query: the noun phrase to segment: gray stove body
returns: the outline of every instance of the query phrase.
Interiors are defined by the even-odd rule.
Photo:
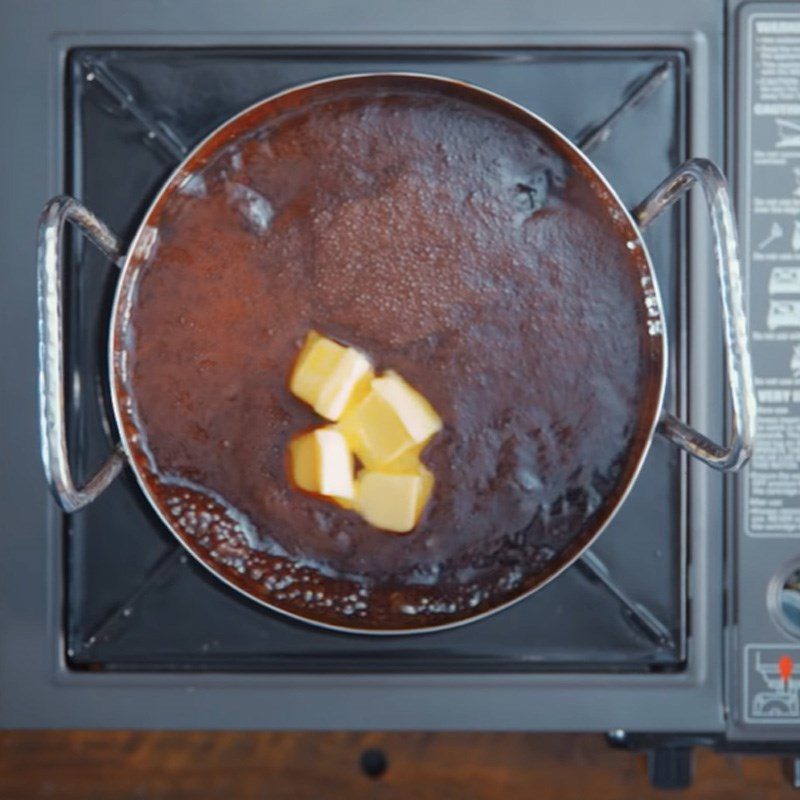
[[[677,461],[682,567],[680,653],[669,669],[530,669],[521,661],[515,669],[462,668],[317,670],[313,666],[244,671],[131,669],[96,671],[75,668],[65,641],[69,526],[47,492],[39,457],[36,382],[35,222],[45,199],[75,185],[67,142],[70,54],[89,48],[246,48],[252,51],[365,49],[382,53],[395,49],[632,50],[680,54],[686,156],[706,156],[731,168],[742,208],[749,200],[740,178],[734,136],[726,136],[726,111],[733,115],[727,133],[744,135],[732,122],[742,119],[734,90],[725,102],[726,69],[743,85],[749,80],[738,44],[753,12],[777,8],[753,3],[736,8],[709,1],[587,3],[583,0],[434,3],[331,3],[308,0],[285,5],[236,0],[224,4],[181,1],[113,4],[89,0],[19,3],[0,1],[0,94],[7,112],[1,140],[6,201],[1,216],[0,350],[2,357],[0,444],[0,631],[0,724],[6,727],[114,727],[588,730],[724,735],[732,739],[791,739],[800,719],[750,718],[746,711],[759,665],[794,639],[773,620],[766,598],[772,577],[800,551],[793,538],[748,537],[739,525],[742,491],[701,464]],[[721,439],[724,426],[721,326],[706,212],[697,200],[680,210],[674,223],[682,232],[680,300],[672,367],[683,377],[672,401],[693,425]],[[789,3],[776,10],[800,12]],[[739,570],[738,557],[753,568]]]

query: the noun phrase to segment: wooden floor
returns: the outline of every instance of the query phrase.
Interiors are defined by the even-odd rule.
[[[660,797],[726,800],[773,800],[800,797],[788,786],[779,761],[771,758],[720,756],[703,750],[699,754],[694,788],[682,794],[652,791],[648,784],[644,757],[610,750],[601,737],[586,735],[468,734],[309,734],[73,732],[0,732],[0,799],[21,800],[28,798],[63,798],[79,800],[222,798],[229,800],[381,799],[448,800],[535,798],[539,800],[642,800]],[[370,778],[362,767],[363,753],[377,748],[366,760],[373,771],[381,771],[381,752],[387,760],[384,773]]]

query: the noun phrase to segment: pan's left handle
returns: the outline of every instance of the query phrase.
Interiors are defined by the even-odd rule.
[[[693,158],[683,164],[631,212],[642,229],[695,185],[701,186],[707,203],[713,231],[714,250],[722,307],[728,388],[731,413],[731,428],[727,444],[716,443],[669,412],[663,410],[658,430],[660,434],[706,464],[723,471],[735,471],[745,464],[751,455],[755,425],[756,405],[746,319],[744,312],[741,272],[737,250],[737,235],[732,206],[725,178],[714,164],[706,159]]]
[[[64,510],[68,512],[76,511],[95,500],[121,472],[125,459],[118,445],[93,477],[82,486],[76,486],[70,469],[67,444],[65,400],[62,289],[63,255],[63,235],[65,223],[69,222],[76,227],[117,266],[122,265],[122,246],[117,237],[95,216],[71,196],[56,196],[47,203],[40,217],[37,240],[39,355],[39,383],[41,444],[45,473],[52,492]]]

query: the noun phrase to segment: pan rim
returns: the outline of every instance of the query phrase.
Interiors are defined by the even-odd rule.
[[[638,224],[613,187],[590,158],[553,125],[529,109],[495,92],[468,82],[429,73],[402,71],[348,73],[314,80],[292,86],[257,101],[224,120],[190,150],[162,184],[145,211],[128,247],[115,289],[109,320],[107,363],[113,414],[123,452],[140,489],[161,521],[187,552],[216,578],[249,600],[290,619],[333,632],[374,636],[408,636],[446,631],[488,618],[528,598],[557,578],[571,566],[593,545],[606,529],[628,497],[640,474],[650,449],[663,408],[669,360],[668,339],[659,284],[650,255]],[[643,441],[626,484],[602,521],[580,546],[540,581],[519,594],[482,612],[439,624],[405,628],[369,628],[326,622],[288,610],[259,597],[231,580],[189,546],[152,494],[133,455],[123,419],[118,390],[119,378],[115,344],[121,309],[135,264],[133,257],[146,241],[149,220],[167,194],[174,190],[192,171],[185,169],[214,139],[239,120],[261,107],[293,93],[332,84],[363,80],[381,80],[405,79],[460,88],[491,99],[495,104],[503,105],[528,118],[562,144],[591,171],[636,234],[636,244],[641,252],[662,327],[659,333],[649,335],[660,340],[660,366],[658,388],[654,396],[652,418],[643,431]]]

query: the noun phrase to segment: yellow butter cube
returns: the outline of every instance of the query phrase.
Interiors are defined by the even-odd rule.
[[[293,481],[298,487],[307,491],[350,502],[355,497],[353,475],[353,459],[344,436],[338,431],[331,428],[320,428],[295,438],[290,444],[291,469]]]
[[[403,454],[396,460],[385,465],[380,468],[380,472],[418,475],[421,480],[420,493],[418,499],[416,517],[418,521],[431,496],[435,482],[434,475],[420,460],[421,451],[424,449],[424,445],[417,445]]]
[[[347,438],[350,446],[366,467],[373,469],[394,461],[419,445],[424,445],[442,426],[441,420],[426,399],[395,373],[387,372],[384,376],[372,379],[369,393],[358,403],[353,405],[340,421],[339,427]]]
[[[308,492],[318,493],[319,489],[316,468],[316,444],[313,432],[298,436],[291,440],[289,444],[290,467],[292,480],[297,487]]]
[[[371,383],[372,390],[382,397],[398,416],[411,437],[415,443],[424,443],[442,428],[442,421],[426,398],[416,390],[395,372],[387,371],[382,377],[373,379]]]
[[[344,436],[339,431],[324,428],[314,431],[317,448],[317,472],[319,484],[319,493],[323,495],[345,499],[352,499],[354,495],[353,470],[353,459]]]
[[[371,364],[364,354],[353,348],[345,347],[312,331],[308,335],[298,358],[290,379],[289,391],[313,407],[316,412],[327,419],[335,421],[341,417],[360,383],[367,381],[372,377]]]
[[[364,399],[341,419],[338,427],[346,437],[351,448],[365,466],[375,468],[395,460],[405,452],[415,445],[399,418],[387,403],[376,392],[370,391]]]
[[[321,336],[315,331],[310,331],[298,356],[290,378],[289,390],[302,400],[313,406],[327,377],[333,372],[345,349],[342,345]]]
[[[328,381],[322,387],[317,401],[314,405],[315,412],[332,421],[338,420],[344,413],[359,384],[366,378],[372,378],[371,365],[364,355],[352,348],[347,348]]]
[[[422,489],[422,480],[420,475],[388,473],[364,470],[359,475],[357,488],[356,507],[361,516],[370,524],[381,529],[398,533],[410,532],[416,524],[418,517],[419,500]]]

